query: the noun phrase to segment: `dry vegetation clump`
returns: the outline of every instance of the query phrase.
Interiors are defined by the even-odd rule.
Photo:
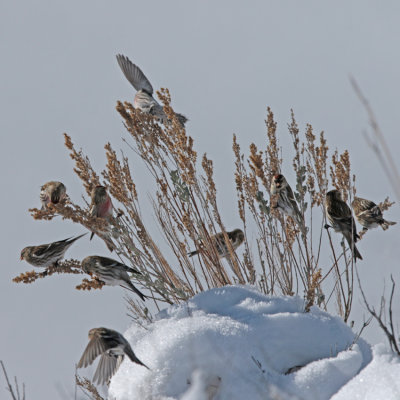
[[[170,94],[165,88],[158,93],[169,121],[162,125],[151,116],[135,109],[131,104],[118,102],[117,109],[130,136],[125,142],[130,150],[143,161],[153,180],[154,192],[151,198],[143,200],[134,179],[128,158],[123,152],[119,156],[109,142],[105,146],[107,162],[105,170],[97,174],[82,150],[77,150],[70,137],[65,133],[65,143],[75,164],[74,171],[79,176],[88,197],[95,185],[104,185],[113,199],[114,216],[108,220],[89,216],[89,200],[84,198],[84,205],[79,205],[70,198],[43,211],[36,208],[30,210],[35,219],[51,220],[57,215],[81,225],[92,232],[96,232],[125,264],[133,266],[143,274],[135,276],[135,280],[148,290],[157,307],[162,303],[174,304],[185,300],[197,293],[212,288],[236,283],[256,285],[263,293],[273,295],[302,295],[306,300],[306,312],[314,303],[326,309],[333,298],[340,315],[347,321],[350,314],[353,295],[354,267],[351,252],[344,244],[338,245],[338,238],[325,229],[324,200],[326,192],[333,187],[341,191],[344,199],[350,202],[355,193],[355,177],[351,173],[349,151],[330,153],[324,133],[315,134],[310,124],[302,136],[293,112],[287,128],[293,144],[293,160],[284,163],[277,135],[278,127],[272,112],[268,107],[266,124],[267,132],[265,150],[251,143],[248,156],[242,152],[236,136],[232,137],[235,160],[233,180],[236,186],[238,211],[242,227],[232,227],[230,221],[223,220],[218,202],[213,163],[204,153],[199,163],[193,140],[179,122],[170,105]],[[275,200],[270,191],[272,176],[283,173],[292,187],[305,227],[301,227],[290,216],[286,216],[273,206]],[[22,274],[16,281],[28,283],[56,272],[80,273],[79,266],[63,262],[61,270]],[[149,213],[148,204],[152,205],[156,220],[168,247],[159,245],[158,232],[152,232],[142,212]],[[152,319],[144,304],[128,299],[130,313],[133,319]],[[240,228],[244,233],[244,245],[236,250],[228,237],[230,228]],[[221,258],[213,236],[220,232],[225,240],[228,256]],[[85,279],[76,289],[101,288],[102,281]],[[387,198],[381,206],[385,209],[392,205]],[[198,256],[188,257],[193,250],[197,250]]]

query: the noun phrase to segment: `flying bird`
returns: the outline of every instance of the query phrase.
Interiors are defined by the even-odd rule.
[[[142,112],[150,114],[161,120],[164,124],[167,118],[162,106],[153,98],[153,88],[150,82],[139,67],[131,62],[128,57],[118,54],[116,57],[119,65],[123,73],[127,79],[137,91],[134,100],[134,107],[141,110]],[[187,118],[183,114],[175,113],[182,126],[187,122]]]
[[[225,242],[223,233],[221,232],[211,236],[211,240],[216,248],[219,258],[223,258],[230,255],[228,248]],[[227,233],[229,239],[234,251],[244,242],[244,232],[240,229],[236,229]],[[199,250],[196,250],[189,253],[188,254],[189,257],[199,254]]]
[[[137,358],[127,340],[118,332],[114,330],[102,327],[91,329],[88,334],[89,342],[76,368],[85,368],[93,363],[96,358],[101,355],[99,363],[93,378],[93,382],[101,385],[107,383],[110,379],[117,371],[124,359],[125,355],[133,362],[143,366],[148,369],[150,369]]]
[[[303,217],[300,212],[293,192],[285,177],[281,173],[273,176],[271,183],[270,190],[271,195],[276,197],[276,202],[273,208],[277,208],[281,210],[285,215],[289,215],[298,225],[302,231],[302,233],[306,231]]]
[[[326,193],[325,206],[326,216],[330,225],[335,230],[333,231],[342,233],[349,245],[353,253],[353,257],[362,260],[362,257],[354,243],[360,238],[356,230],[356,225],[350,208],[342,199],[340,191],[336,190],[332,190]]]
[[[42,210],[46,210],[49,204],[57,204],[66,198],[66,189],[65,185],[61,182],[55,181],[50,181],[46,183],[41,187],[40,199],[42,206]]]
[[[372,201],[358,197],[355,197],[352,203],[352,207],[354,211],[357,220],[363,227],[363,231],[381,226],[383,230],[387,230],[390,225],[394,225],[397,223],[395,222],[384,220],[382,211],[379,206]]]
[[[70,246],[77,240],[87,234],[87,233],[74,237],[72,237],[62,240],[46,244],[35,246],[29,246],[24,248],[21,252],[20,260],[25,260],[30,264],[37,267],[42,267],[46,268],[52,265],[57,265],[58,261],[62,259],[65,253]]]
[[[132,283],[129,277],[128,272],[142,275],[138,270],[137,270],[110,258],[99,256],[89,256],[82,260],[81,264],[83,271],[91,275],[95,275],[107,285],[114,286],[118,285],[134,292],[144,301],[146,296],[137,289]]]

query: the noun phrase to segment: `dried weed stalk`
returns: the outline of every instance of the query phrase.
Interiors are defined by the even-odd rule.
[[[336,150],[329,159],[327,142],[322,131],[317,140],[311,125],[307,125],[303,140],[293,113],[288,128],[293,144],[294,156],[290,165],[283,165],[282,152],[277,139],[277,124],[270,108],[267,114],[267,141],[265,150],[259,150],[255,144],[251,144],[248,158],[243,155],[235,135],[233,145],[238,211],[245,237],[244,246],[235,252],[228,238],[227,229],[233,229],[227,221],[223,221],[218,205],[213,163],[204,153],[199,167],[193,140],[179,122],[170,104],[169,90],[163,89],[158,93],[169,121],[162,125],[151,116],[133,108],[132,104],[119,102],[116,107],[130,136],[125,143],[144,163],[152,178],[155,195],[145,203],[151,204],[164,239],[168,246],[160,246],[157,232],[151,232],[141,212],[139,191],[134,181],[128,158],[122,152],[119,156],[109,142],[105,146],[107,164],[101,175],[94,171],[88,158],[82,151],[76,149],[70,137],[65,134],[65,143],[75,164],[74,170],[81,180],[88,197],[94,185],[103,184],[113,198],[114,216],[107,220],[89,216],[89,199],[84,199],[84,205],[78,205],[69,198],[63,203],[52,206],[46,211],[30,209],[34,219],[52,220],[57,214],[98,234],[123,262],[138,269],[142,275],[135,276],[135,280],[149,291],[157,307],[162,303],[178,303],[204,290],[235,283],[256,285],[266,294],[304,295],[307,310],[315,303],[326,308],[333,293],[341,315],[347,320],[350,313],[353,289],[353,267],[351,254],[344,246],[339,250],[334,245],[328,231],[329,245],[325,245],[324,215],[323,202],[331,178],[332,186],[341,190],[345,198],[354,196],[354,179],[351,175],[349,154],[346,150],[340,155]],[[285,174],[293,190],[306,226],[300,228],[295,221],[271,207],[270,188],[272,177],[279,172]],[[145,305],[129,299],[129,312],[134,319],[151,319]],[[220,258],[212,236],[219,232],[223,233],[229,254],[224,260]],[[100,288],[103,282],[85,279],[76,289]],[[27,273],[15,278],[27,283],[44,276]],[[255,243],[249,241],[248,229],[256,230]],[[198,256],[189,258],[188,253],[196,248]],[[49,270],[47,276],[57,271]]]

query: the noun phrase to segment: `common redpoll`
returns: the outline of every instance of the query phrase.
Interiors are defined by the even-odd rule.
[[[24,248],[21,252],[20,260],[25,260],[30,264],[34,266],[47,268],[51,265],[57,265],[58,261],[62,259],[67,249],[77,240],[88,233],[86,233],[73,238],[73,237],[58,241],[52,243],[35,246],[29,246]]]
[[[92,190],[91,195],[91,204],[89,212],[92,217],[105,218],[112,216],[113,205],[110,197],[107,192],[106,187],[99,185]],[[90,239],[91,240],[96,233],[92,232]]]
[[[363,231],[381,226],[383,230],[387,230],[391,224],[395,226],[396,222],[388,221],[383,218],[383,214],[379,206],[372,201],[363,198],[355,197],[352,203],[352,207],[354,211],[357,220],[363,227]]]
[[[46,183],[41,187],[40,200],[42,204],[42,210],[45,210],[49,204],[57,204],[63,200],[66,196],[66,189],[65,185],[61,182],[55,181],[50,181]]]
[[[279,208],[285,214],[290,216],[299,226],[304,233],[305,227],[303,218],[300,212],[293,192],[285,177],[281,173],[273,176],[270,189],[271,196],[276,196],[276,203],[271,206],[274,208]]]
[[[96,358],[101,354],[101,357],[93,378],[93,382],[101,385],[107,383],[116,372],[123,361],[125,354],[133,362],[143,366],[148,369],[148,367],[137,358],[127,340],[117,331],[102,327],[91,329],[88,334],[89,340],[90,340],[76,368],[85,368],[93,363]]]
[[[146,296],[141,293],[132,283],[127,272],[141,274],[138,270],[127,266],[115,260],[106,257],[98,256],[87,256],[81,263],[83,271],[91,275],[94,274],[107,285],[114,286],[118,285],[134,292],[144,301]]]
[[[325,203],[326,216],[330,225],[334,230],[335,232],[339,232],[343,234],[353,252],[354,259],[358,258],[362,260],[362,257],[355,244],[359,238],[356,229],[356,225],[350,208],[342,199],[340,191],[336,190],[331,190],[326,194]]]
[[[153,97],[153,88],[151,84],[139,67],[131,62],[128,57],[118,54],[116,57],[119,65],[126,78],[133,86],[137,91],[134,100],[134,107],[141,110],[141,111],[152,115],[159,119],[164,123],[167,119],[162,107]],[[178,119],[182,126],[186,123],[187,119],[184,115],[176,113]]]
[[[211,236],[211,240],[216,248],[219,258],[226,257],[230,255],[228,248],[225,242],[223,233],[221,232]],[[236,250],[244,241],[244,232],[240,229],[236,229],[227,233],[228,237],[231,243],[233,250]],[[199,250],[196,250],[188,253],[189,257],[199,254]]]

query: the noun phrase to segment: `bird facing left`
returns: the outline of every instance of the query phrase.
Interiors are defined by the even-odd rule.
[[[77,240],[87,234],[87,233],[74,237],[72,237],[62,240],[46,244],[25,247],[21,252],[20,259],[25,261],[34,266],[46,268],[52,265],[56,265],[63,257],[68,248]]]

